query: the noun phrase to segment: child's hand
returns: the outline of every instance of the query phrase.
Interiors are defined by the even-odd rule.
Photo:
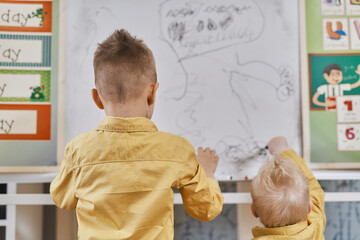
[[[288,146],[286,138],[281,136],[277,136],[279,137],[272,138],[268,143],[268,148],[269,152],[273,155],[275,154],[279,154],[288,149]]]
[[[219,157],[215,155],[215,150],[209,149],[211,148],[206,148],[204,151],[202,147],[199,147],[198,149],[198,153],[197,157],[198,161],[201,165],[205,171],[207,177],[215,179],[214,174],[215,171],[218,163]]]

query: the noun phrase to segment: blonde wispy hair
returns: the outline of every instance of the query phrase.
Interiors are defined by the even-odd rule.
[[[251,187],[251,198],[252,196],[254,210],[259,217],[261,222],[267,227],[280,227],[294,224],[307,219],[310,199],[308,182],[306,178],[299,169],[296,164],[290,160],[281,158],[280,156],[274,156],[273,158],[269,158],[266,162],[260,169],[256,177],[253,179]]]

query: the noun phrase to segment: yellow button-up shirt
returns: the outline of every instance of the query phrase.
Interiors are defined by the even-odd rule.
[[[184,207],[188,214],[201,221],[209,221],[216,217],[222,210],[223,197],[217,181],[206,177],[204,170],[198,163],[195,151],[191,144],[184,138],[167,133],[158,131],[153,122],[146,118],[124,118],[106,117],[95,130],[81,135],[70,141],[66,147],[64,159],[61,166],[59,175],[51,183],[50,192],[53,200],[58,207],[68,209],[76,209],[78,224],[78,239],[143,239],[150,240],[173,239],[173,202],[174,198],[173,187],[179,189],[183,200]]]
[[[309,214],[307,220],[300,222],[296,224],[287,226],[274,228],[258,227],[253,228],[252,232],[255,240],[280,240],[284,239],[291,240],[323,240],[324,238],[323,232],[324,232],[326,224],[326,218],[324,210],[324,192],[316,179],[306,165],[304,160],[299,156],[292,149],[288,149],[279,155],[285,159],[289,159],[295,162],[301,171],[306,177],[309,183],[310,197],[313,203],[313,207],[311,212]]]

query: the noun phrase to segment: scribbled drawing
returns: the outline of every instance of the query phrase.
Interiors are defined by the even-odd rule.
[[[180,130],[178,134],[188,139],[191,139],[191,142],[195,145],[199,145],[205,141],[205,137],[202,134],[201,130],[198,130],[197,125],[198,120],[197,119],[195,115],[196,115],[197,111],[197,107],[200,102],[204,101],[204,95],[201,93],[195,92],[191,92],[191,91],[187,93],[186,101],[190,103],[179,113],[179,114],[176,121],[176,124]]]
[[[161,39],[168,44],[177,57],[182,69],[184,70],[185,77],[185,81],[182,93],[174,97],[178,100],[184,97],[188,87],[189,79],[186,74],[186,70],[183,64],[183,60],[198,56],[242,43],[246,43],[253,42],[261,36],[265,24],[264,17],[260,9],[254,1],[246,0],[237,1],[233,0],[228,0],[221,3],[214,0],[203,0],[194,2],[186,0],[179,1],[177,0],[167,0],[160,5],[160,26],[162,35]]]
[[[237,162],[242,165],[243,164],[250,160],[255,159],[261,156],[265,156],[267,155],[266,151],[265,146],[260,146],[260,144],[253,139],[243,139],[239,137],[235,136],[229,136],[225,137],[218,142],[218,146],[216,147],[218,154],[222,155],[222,160],[227,161],[233,162]]]
[[[277,68],[274,66],[266,62],[257,60],[244,62],[240,62],[239,57],[237,58],[238,68],[231,72],[231,76],[230,83],[232,86],[231,82],[236,74],[243,76],[244,79],[251,79],[255,81],[259,81],[259,83],[263,83],[268,85],[272,87],[276,93],[277,96],[280,101],[286,101],[289,97],[293,96],[295,91],[294,86],[294,72],[290,66],[281,66]]]
[[[196,146],[200,145],[207,140],[202,126],[207,123],[198,119],[200,109],[208,99],[206,95],[192,90],[197,80],[201,81],[201,73],[192,68],[192,63],[212,54],[214,59],[222,57],[218,54],[214,56],[215,51],[220,52],[231,46],[248,43],[246,41],[255,41],[256,38],[241,36],[233,34],[233,38],[225,38],[234,25],[244,30],[238,22],[242,20],[234,12],[239,11],[246,15],[247,11],[251,11],[252,16],[258,16],[262,25],[261,11],[246,1],[234,5],[233,1],[229,1],[221,6],[208,2],[200,4],[200,2],[192,3],[185,1],[178,2],[166,1],[161,5],[162,37],[168,44],[178,59],[178,64],[184,72],[184,81],[176,87],[170,88],[164,91],[162,97],[168,100],[176,100],[183,108],[175,121],[178,129],[178,134],[188,139]],[[229,92],[232,96],[229,105],[234,105],[234,110],[240,114],[236,123],[238,129],[233,130],[242,137],[235,137],[228,135],[218,136],[218,141],[216,149],[222,159],[225,159],[216,175],[244,176],[248,173],[240,172],[250,168],[257,169],[267,158],[264,135],[269,136],[266,140],[277,134],[271,131],[268,135],[259,133],[258,129],[266,131],[263,126],[253,126],[253,115],[258,115],[264,102],[259,93],[265,89],[267,93],[272,95],[272,104],[276,105],[287,102],[295,94],[294,81],[294,70],[289,66],[282,66],[276,67],[264,61],[257,60],[249,61],[240,61],[239,56],[235,52],[235,63],[225,67],[220,63],[218,68],[224,72],[222,79],[228,79]],[[261,35],[263,25],[250,26],[248,28],[258,30],[256,37]],[[215,38],[212,34],[216,31],[216,36],[223,34],[224,38]],[[171,2],[171,8],[165,5]],[[228,169],[234,170],[231,174]],[[226,13],[226,18],[221,14]],[[270,123],[275,123],[273,118]],[[274,109],[273,105],[268,109]]]
[[[287,100],[295,94],[293,72],[290,67],[284,66],[277,68],[263,61],[251,61],[243,63],[238,61],[238,69],[229,72],[229,86],[238,106],[238,111],[242,113],[239,117],[238,122],[238,127],[243,132],[242,136],[228,136],[221,139],[217,144],[216,149],[222,160],[228,164],[233,164],[233,168],[228,167],[223,169],[233,169],[234,172],[229,175],[246,175],[240,171],[247,170],[251,166],[255,168],[259,167],[265,160],[269,156],[265,148],[266,143],[265,139],[261,140],[265,133],[257,134],[255,129],[261,129],[263,126],[254,125],[252,117],[254,111],[260,111],[259,107],[264,106],[264,102],[259,97],[259,90],[268,92],[267,97],[272,96],[273,104],[276,105]],[[266,120],[265,126],[270,126],[277,123],[264,113]],[[218,175],[225,175],[227,172],[219,170]],[[274,106],[268,105],[271,110]],[[264,128],[264,131],[273,132]]]
[[[224,94],[229,93],[226,99],[220,99],[223,103],[233,108],[233,115],[237,117],[233,121],[233,132],[238,135],[230,135],[223,133],[217,136],[217,142],[214,147],[222,160],[221,166],[219,166],[216,175],[221,178],[225,178],[229,176],[236,178],[249,176],[253,176],[268,156],[269,156],[265,148],[267,140],[276,135],[287,135],[285,128],[279,130],[278,128],[268,129],[272,126],[282,126],[287,124],[287,119],[282,117],[280,121],[277,115],[277,109],[287,105],[292,102],[295,94],[294,80],[294,72],[291,67],[287,66],[276,67],[264,61],[240,61],[237,56],[237,62],[233,65],[219,70],[223,72],[222,80],[219,81],[218,86],[221,87]],[[200,71],[197,76],[194,72],[190,74],[192,80],[186,93],[186,97],[177,101],[182,108],[176,118],[177,134],[187,138],[194,146],[198,146],[206,141],[206,131],[203,127],[207,124],[207,119],[200,119],[202,107],[206,106],[210,96],[204,92],[200,92],[191,90],[203,80]],[[255,124],[256,120],[261,115],[266,122],[261,126]],[[267,94],[258,94],[265,91]]]
[[[254,1],[234,1],[230,0],[220,4],[215,1],[198,1],[196,2],[167,0],[160,5],[160,25],[162,36],[162,40],[168,44],[177,57],[179,65],[184,72],[184,81],[181,88],[176,88],[170,89],[164,92],[165,98],[180,101],[184,107],[185,97],[197,99],[181,111],[176,121],[179,130],[178,134],[187,138],[195,145],[199,145],[206,140],[202,131],[197,124],[198,120],[196,116],[198,110],[197,108],[200,102],[204,101],[205,96],[190,94],[190,86],[191,78],[188,72],[185,61],[194,58],[240,44],[244,44],[252,42],[258,39],[263,32],[265,24],[264,16],[259,8]],[[233,145],[226,143],[230,139],[226,137],[219,141],[218,147],[226,149],[221,151],[221,154],[225,154],[227,158],[241,166],[251,159],[264,155],[263,146],[261,148],[253,137],[252,129],[245,113],[245,119],[238,120],[241,128],[248,132],[244,137],[251,140],[245,144]],[[279,79],[279,84],[268,81],[268,83],[274,85],[275,90],[280,100],[284,101],[293,94],[293,89],[291,85],[292,73],[288,68],[284,67],[279,69],[276,79]],[[239,113],[246,110],[245,104],[251,105],[251,99],[238,98],[240,106]],[[236,80],[230,77],[230,86],[233,90],[234,95],[239,94],[234,88],[232,84],[236,84]],[[258,72],[258,68],[253,70]],[[231,71],[230,75],[235,72]],[[251,147],[246,148],[245,145]]]
[[[292,71],[290,67],[283,66],[278,69],[268,63],[261,61],[249,61],[251,62],[242,63],[238,62],[239,68],[230,72],[230,76],[229,85],[234,96],[237,100],[244,113],[243,118],[240,123],[248,129],[250,136],[253,134],[249,118],[246,109],[258,109],[260,104],[255,99],[256,95],[259,95],[259,91],[264,89],[264,84],[271,88],[279,101],[285,101],[294,94],[294,81]],[[253,90],[259,90],[250,92],[248,88],[244,84],[249,81],[256,82],[257,87]]]
[[[220,3],[214,0],[205,0],[193,2],[189,1],[168,0],[161,4],[160,9],[161,22],[160,27],[161,27],[163,40],[173,47],[173,49],[177,54],[180,60],[190,58],[202,54],[241,43],[245,43],[254,41],[263,33],[264,23],[263,14],[254,1],[244,0],[238,1],[230,0]]]
[[[259,168],[269,155],[264,146],[265,143],[259,142],[253,139],[244,139],[240,137],[236,136],[228,136],[220,140],[215,148],[216,148],[217,153],[221,159],[222,165],[215,174],[218,176],[230,176],[230,179],[236,179],[239,175],[246,179],[250,174],[249,169],[254,168]]]

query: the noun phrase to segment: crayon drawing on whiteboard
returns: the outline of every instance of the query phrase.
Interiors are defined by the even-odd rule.
[[[297,5],[286,1],[277,1],[273,0],[264,2],[247,0],[227,0],[220,3],[214,0],[184,1],[175,0],[159,1],[142,1],[142,5],[134,4],[130,1],[114,1],[110,2],[90,1],[70,1],[68,8],[68,43],[67,54],[71,57],[67,63],[67,80],[71,86],[68,91],[66,109],[68,129],[65,134],[66,142],[78,134],[93,129],[104,117],[91,101],[90,90],[93,86],[92,58],[98,43],[102,41],[116,29],[125,28],[132,34],[142,39],[153,51],[157,65],[159,88],[153,120],[160,130],[170,132],[187,138],[195,147],[202,146],[215,148],[221,160],[216,173],[218,179],[233,180],[253,177],[268,155],[265,147],[269,139],[278,135],[286,136],[289,141],[289,145],[299,152],[301,148],[300,143],[300,115],[299,92],[297,13]]]

